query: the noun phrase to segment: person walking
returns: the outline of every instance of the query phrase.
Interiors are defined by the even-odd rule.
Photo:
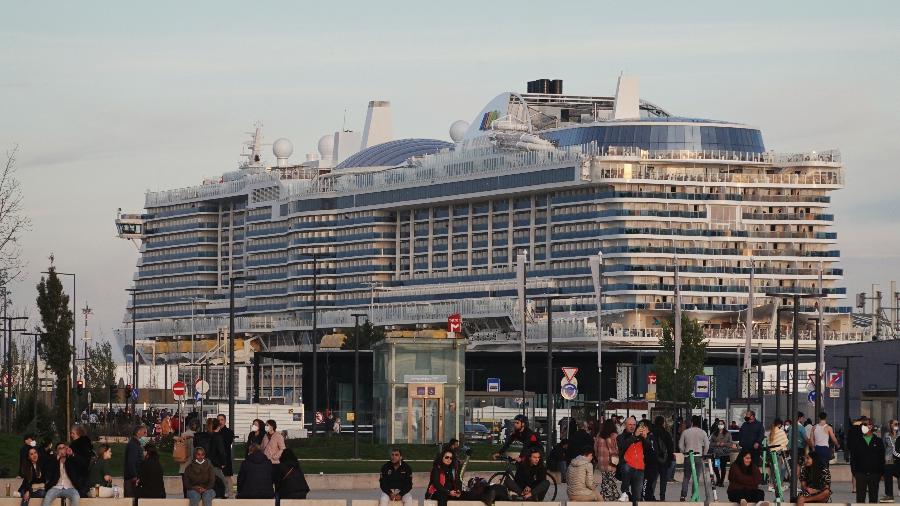
[[[683,502],[688,495],[688,489],[692,484],[693,470],[695,466],[698,472],[702,472],[702,456],[706,455],[709,448],[709,440],[706,434],[700,427],[701,421],[699,416],[695,415],[691,417],[691,426],[682,432],[679,442],[679,447],[685,456],[683,467],[683,474],[680,498]],[[694,462],[692,467],[690,456],[693,453]]]
[[[390,460],[382,466],[380,474],[379,485],[381,492],[379,499],[379,506],[388,506],[390,502],[402,502],[404,506],[413,506],[415,500],[411,493],[413,485],[412,478],[412,470],[408,464],[403,461],[402,453],[399,448],[392,448],[390,455]]]
[[[748,410],[745,415],[744,422],[741,426],[738,435],[738,443],[741,450],[746,450],[752,454],[755,463],[759,464],[763,440],[765,436],[765,430],[762,423],[756,419],[754,410]]]
[[[281,456],[286,447],[283,435],[277,431],[277,425],[274,419],[268,419],[265,424],[265,435],[263,439],[261,447],[265,455],[273,465],[279,464]]]
[[[615,420],[610,417],[604,421],[599,433],[595,438],[594,449],[594,453],[597,463],[597,468],[601,474],[600,493],[604,501],[610,502],[618,499],[620,495],[619,489],[619,485],[615,477],[616,473],[616,469],[619,463],[619,453],[617,443],[618,432]]]
[[[241,464],[237,480],[237,499],[273,499],[275,495],[274,489],[273,466],[256,443],[249,443],[248,448],[248,455]]]
[[[166,492],[163,477],[163,471],[156,447],[153,443],[149,443],[144,447],[145,457],[139,469],[138,486],[138,498],[166,498]]]
[[[132,436],[126,446],[124,454],[124,463],[123,472],[124,488],[123,492],[125,497],[137,497],[137,482],[140,466],[143,460],[143,446],[147,441],[147,428],[143,425],[137,425],[132,432]]]
[[[780,477],[783,481],[786,476],[785,453],[788,448],[788,438],[786,433],[783,428],[783,421],[778,418],[774,418],[767,436],[767,450],[773,464],[777,463]],[[774,474],[769,486],[769,491],[774,491],[776,486],[781,487],[782,483],[774,483]]]
[[[57,498],[67,498],[71,506],[78,506],[85,483],[84,472],[87,468],[88,463],[74,453],[64,442],[56,445],[55,462],[47,466],[46,475],[45,494],[41,506],[51,506]]]
[[[649,419],[643,417],[637,426],[646,428],[646,433],[643,443],[644,454],[643,458],[644,468],[641,493],[642,500],[650,502],[656,502],[655,494],[656,482],[660,478],[661,470],[665,463],[666,457],[666,448],[660,449],[661,444],[656,435],[653,431],[653,427]]]
[[[762,489],[759,488],[762,481],[760,470],[753,459],[752,452],[746,449],[742,449],[739,454],[730,471],[728,477],[729,484],[727,490],[728,500],[735,503],[740,502],[743,506],[748,502],[756,503],[763,500],[765,495]]]
[[[832,457],[831,449],[829,445],[829,441],[833,442],[836,449],[841,447],[832,427],[827,423],[827,413],[823,411],[818,414],[819,421],[811,430],[807,431],[807,441],[808,445],[811,449],[819,454],[821,463],[822,462],[827,466]]]
[[[569,501],[601,501],[602,499],[595,489],[595,485],[593,481],[593,447],[582,448],[581,453],[577,457],[573,458],[567,469],[567,492]]]
[[[207,458],[205,448],[201,446],[196,446],[194,450],[194,457],[192,461],[185,469],[183,476],[183,484],[190,506],[199,506],[200,502],[205,506],[212,506],[212,501],[215,497],[215,473],[211,464]]]
[[[893,483],[896,478],[898,481],[898,487],[900,487],[900,431],[898,431],[898,420],[892,419],[884,429],[883,443],[885,450],[884,485],[885,494],[881,502],[894,502],[893,489]]]
[[[799,480],[800,488],[797,500],[797,505],[802,506],[806,503],[823,503],[830,502],[832,493],[830,488],[831,482],[831,477],[829,468],[827,463],[821,461],[821,456],[816,452],[809,452],[805,457],[799,472]]]
[[[885,451],[882,439],[873,433],[869,420],[865,419],[860,425],[860,440],[851,446],[851,466],[856,482],[856,503],[866,502],[867,495],[870,503],[878,503],[878,486],[884,473],[884,457]]]
[[[672,440],[672,436],[666,428],[666,419],[661,416],[657,416],[653,421],[653,426],[650,430],[652,435],[655,437],[659,447],[656,453],[659,464],[659,500],[665,502],[666,498],[666,488],[675,471],[675,441]]]
[[[714,474],[716,479],[714,486],[720,488],[724,486],[724,482],[728,469],[728,464],[730,461],[730,453],[737,448],[732,439],[730,432],[725,427],[724,421],[721,421],[712,428],[713,432],[710,438],[710,448],[712,453]]]

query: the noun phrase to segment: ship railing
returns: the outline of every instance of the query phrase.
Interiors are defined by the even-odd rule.
[[[277,172],[264,172],[253,174],[247,174],[239,179],[157,192],[147,192],[145,199],[145,208],[160,207],[195,200],[213,199],[241,193],[249,186],[261,183],[267,183],[278,182],[281,178],[281,174]]]
[[[826,171],[809,174],[762,174],[740,173],[701,173],[697,169],[652,167],[635,165],[630,167],[622,166],[611,167],[602,158],[595,158],[591,170],[592,179],[596,181],[611,180],[637,180],[683,182],[716,183],[795,185],[819,185],[844,186],[844,174],[841,168],[830,168]]]

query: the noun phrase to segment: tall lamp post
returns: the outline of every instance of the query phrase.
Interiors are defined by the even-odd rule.
[[[360,337],[359,326],[359,318],[368,315],[365,313],[354,313],[350,315],[355,318],[354,329],[354,375],[352,408],[354,414],[353,427],[354,425],[353,448],[354,459],[359,459],[358,432],[359,419],[358,404],[359,380],[359,341]]]
[[[132,388],[140,391],[138,387],[139,369],[137,358],[136,337],[136,316],[137,312],[136,299],[136,293],[140,291],[136,288],[129,288],[125,290],[131,293],[132,303],[132,312],[131,316],[132,324]],[[133,417],[136,413],[136,408],[137,398],[132,398],[132,410],[131,414]],[[127,408],[128,399],[125,399],[125,404]]]
[[[244,276],[231,276],[229,279],[229,347],[228,370],[228,395],[229,411],[228,420],[234,427],[235,421],[235,371],[234,367],[235,355],[235,319],[234,296],[235,281],[245,281]]]
[[[552,338],[553,308],[552,310],[553,301],[560,299],[568,299],[572,297],[558,295],[545,295],[537,297],[544,300],[546,304],[547,322],[547,416],[548,424],[546,448],[548,456],[552,448],[552,446],[555,441],[555,407],[553,389],[553,345]]]
[[[597,390],[598,394],[597,411],[597,416],[598,428],[601,419],[602,409],[602,327],[602,293],[603,259],[602,250],[598,254],[590,257],[589,261],[595,292],[597,317],[597,353],[598,383]]]
[[[297,255],[298,257],[312,260],[313,264],[312,280],[313,298],[311,341],[313,352],[312,407],[311,405],[312,419],[312,437],[316,437],[317,433],[317,427],[316,414],[317,410],[318,371],[317,361],[318,347],[317,324],[318,266],[319,254],[315,252],[313,253],[301,254]],[[299,350],[302,342],[298,344],[298,357],[299,355]]]
[[[897,395],[898,399],[895,403],[896,405],[896,419],[900,421],[900,363],[885,363],[885,365],[895,366],[895,395]]]
[[[851,423],[849,402],[850,392],[850,371],[851,359],[856,358],[862,358],[862,355],[834,355],[835,358],[841,358],[845,359],[844,374],[844,390],[845,394],[844,413],[844,430],[845,438]],[[844,448],[846,453],[846,445],[845,443]]]

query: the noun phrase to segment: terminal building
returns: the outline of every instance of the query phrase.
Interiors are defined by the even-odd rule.
[[[562,81],[542,79],[528,83],[528,92],[501,92],[468,120],[453,121],[447,139],[394,138],[390,102],[370,101],[362,131],[339,131],[319,138],[317,152],[295,160],[291,141],[281,138],[272,143],[274,162],[267,161],[261,127],[255,130],[240,167],[193,187],[146,193],[143,212],[118,215],[119,234],[138,243],[140,254],[120,339],[129,346],[134,332],[138,362],[179,363],[185,380],[197,376],[186,363],[209,368],[213,396],[222,395],[232,292],[241,402],[268,399],[300,404],[313,344],[321,347],[333,375],[347,372],[339,347],[360,312],[390,337],[446,336],[448,316],[460,314],[463,328],[453,336],[467,339],[466,366],[475,371],[465,389],[484,389],[484,376],[507,375],[510,386],[522,381],[519,354],[524,319],[526,349],[536,366],[547,341],[546,296],[553,295],[553,346],[575,363],[595,361],[598,335],[608,359],[604,389],[612,397],[640,391],[638,364],[651,360],[665,321],[671,317],[678,298],[685,314],[700,321],[709,339],[710,353],[736,376],[735,358],[744,342],[749,293],[753,292],[753,347],[769,354],[775,345],[777,308],[792,302],[778,293],[819,294],[817,299],[802,299],[801,351],[811,352],[818,324],[827,344],[865,340],[852,326],[830,206],[833,191],[843,188],[844,170],[838,150],[780,153],[767,149],[760,129],[739,123],[677,115],[640,97],[636,77],[620,76],[614,95],[565,95]],[[598,328],[595,292],[588,258],[602,252],[602,322]],[[346,384],[319,382],[321,405],[345,406]],[[517,300],[516,266],[524,258],[527,281],[525,308]],[[792,322],[782,317],[782,332],[787,336]]]

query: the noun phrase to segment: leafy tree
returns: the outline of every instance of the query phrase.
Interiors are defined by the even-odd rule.
[[[89,352],[85,370],[86,388],[90,391],[93,402],[104,402],[109,400],[109,385],[115,384],[115,363],[112,356],[111,345],[107,340],[102,342],[98,342],[89,347]]]
[[[351,350],[355,349],[355,342],[359,338],[359,349],[364,350],[371,349],[372,345],[377,342],[383,340],[385,336],[383,328],[374,326],[368,319],[365,323],[359,326],[359,336],[356,335],[356,328],[351,328],[347,334],[348,336],[341,347],[344,350]]]
[[[70,364],[73,352],[72,346],[69,340],[74,324],[74,316],[69,307],[69,296],[64,293],[60,280],[56,273],[55,267],[51,265],[48,270],[48,277],[42,277],[37,287],[38,294],[37,301],[43,327],[41,337],[41,356],[56,378],[56,427],[65,435],[67,414],[71,409],[67,393],[71,376]]]
[[[654,365],[657,378],[657,395],[660,400],[687,403],[692,407],[698,407],[703,403],[692,397],[694,377],[702,373],[706,360],[707,343],[704,339],[703,329],[697,321],[682,315],[682,339],[679,369],[675,371],[674,321],[674,317],[663,323],[663,334],[658,341],[662,351],[655,356]]]

